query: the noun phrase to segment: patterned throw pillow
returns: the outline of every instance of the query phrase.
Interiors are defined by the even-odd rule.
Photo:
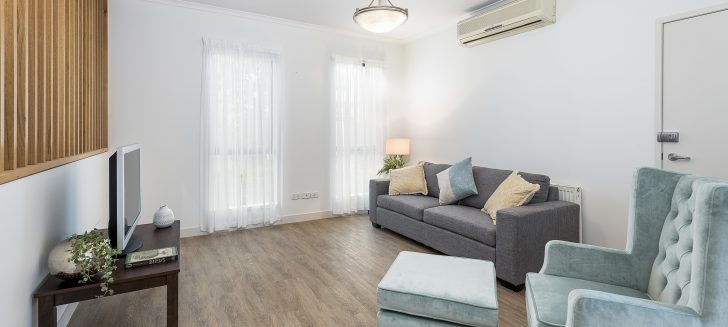
[[[471,160],[471,158],[468,158],[454,164],[449,168],[437,174],[438,185],[440,190],[439,197],[439,203],[443,205],[455,203],[460,200],[472,195],[478,194],[473,175]]]
[[[389,195],[397,195],[420,194],[426,195],[428,194],[423,165],[419,163],[418,165],[395,169],[390,171],[390,176]]]
[[[492,219],[494,224],[496,224],[496,215],[499,210],[509,208],[517,207],[529,202],[540,188],[539,184],[532,184],[528,182],[519,175],[517,171],[513,171],[498,187],[486,202],[482,211],[487,213]]]

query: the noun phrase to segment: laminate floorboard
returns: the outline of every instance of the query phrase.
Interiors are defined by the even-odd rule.
[[[436,251],[385,229],[374,229],[366,216],[351,216],[235,231],[182,239],[180,249],[182,269],[179,276],[179,326],[375,326],[377,307],[376,289],[377,285],[399,252],[404,250],[431,253]],[[164,287],[82,302],[76,310],[68,326],[165,326],[166,292]],[[500,327],[526,327],[524,292],[515,293],[499,285]]]

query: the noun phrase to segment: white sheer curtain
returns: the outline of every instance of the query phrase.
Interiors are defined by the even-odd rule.
[[[207,232],[271,224],[279,219],[280,205],[280,160],[278,102],[276,98],[279,92],[277,69],[278,56],[272,52],[226,40],[204,39],[201,135],[201,229]]]
[[[384,133],[383,122],[386,81],[383,62],[335,56],[333,62],[333,133],[332,194],[332,209],[334,214],[352,214],[362,210],[368,210],[368,180],[375,176],[382,162],[383,156]]]

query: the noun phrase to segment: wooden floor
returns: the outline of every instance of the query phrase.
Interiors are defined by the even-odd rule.
[[[376,286],[398,253],[404,250],[434,253],[434,251],[387,230],[372,228],[366,216],[353,216],[260,228],[182,239],[181,246],[182,269],[179,281],[179,325],[184,326],[375,326],[377,309]],[[165,326],[165,288],[148,290],[83,302],[78,307],[68,326]],[[527,326],[523,291],[516,293],[499,286],[500,327]]]

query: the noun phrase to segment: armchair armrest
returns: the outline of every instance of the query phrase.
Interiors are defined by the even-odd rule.
[[[383,195],[388,194],[390,181],[389,179],[371,179],[369,185],[369,215],[371,223],[377,224],[376,210],[377,208],[377,199],[379,195]]]
[[[700,316],[690,307],[667,304],[650,300],[590,290],[574,290],[569,294],[567,319],[566,326],[572,327],[577,326],[644,326],[687,327],[700,325]]]
[[[644,281],[640,281],[636,272],[632,256],[624,251],[597,246],[559,241],[550,241],[546,245],[544,264],[540,272],[544,274],[582,279],[630,288],[644,291],[645,285]]]
[[[573,203],[562,201],[551,201],[547,202],[500,210],[498,213],[496,239],[496,261],[498,277],[514,285],[524,284],[526,272],[536,272],[541,268],[544,257],[544,247],[549,240],[557,240],[577,241],[579,236],[579,206]]]

